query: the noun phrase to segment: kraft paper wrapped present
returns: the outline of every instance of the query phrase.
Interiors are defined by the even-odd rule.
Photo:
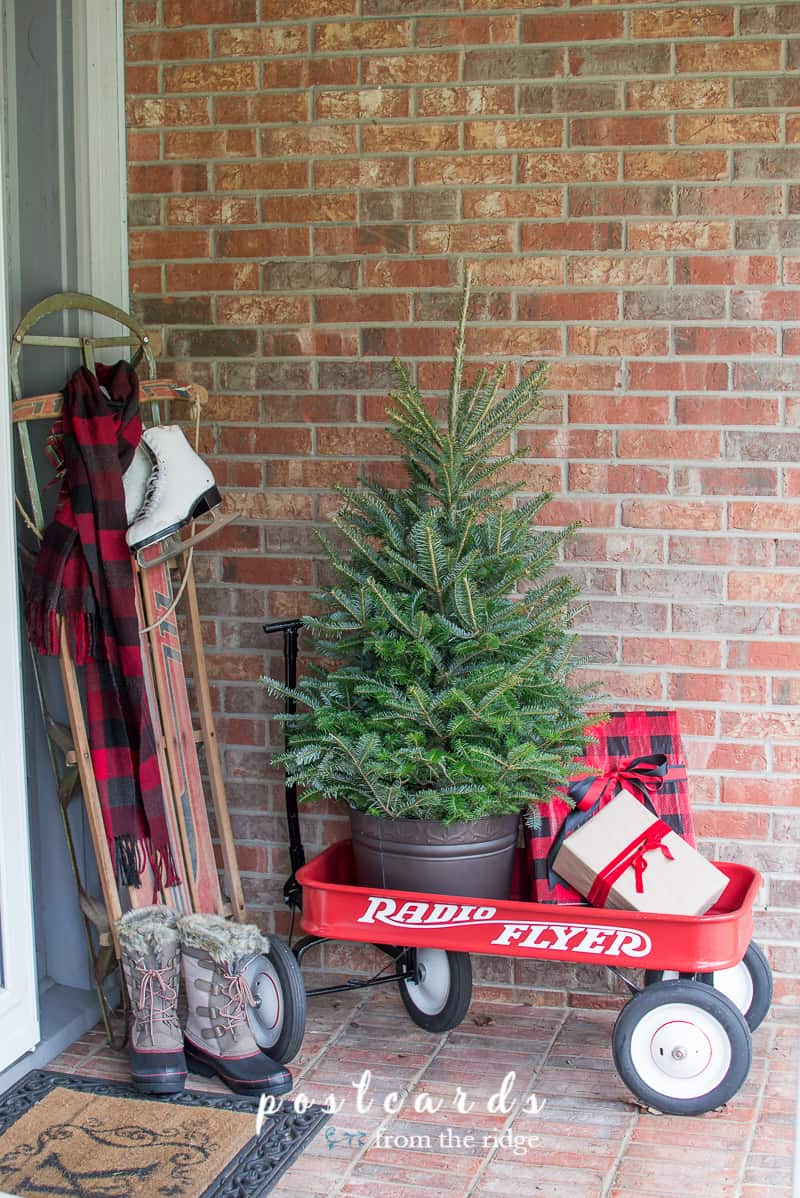
[[[588,745],[585,757],[576,760],[576,775],[591,773],[601,775],[609,768],[642,756],[662,754],[666,759],[670,771],[650,797],[654,811],[673,830],[694,846],[695,840],[684,755],[676,712],[671,710],[613,712],[605,722],[586,729],[596,742]],[[529,823],[526,828],[527,853],[531,884],[531,898],[538,903],[579,903],[583,901],[576,891],[555,875],[551,867],[555,843],[570,813],[571,806],[559,792],[547,803],[536,805],[535,826]]]
[[[555,860],[556,872],[594,906],[683,915],[701,915],[713,906],[728,885],[728,877],[708,861],[628,792],[622,790],[586,823],[563,841]]]

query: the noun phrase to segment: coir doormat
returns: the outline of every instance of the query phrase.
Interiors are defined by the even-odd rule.
[[[23,1198],[64,1195],[74,1198],[253,1198],[269,1193],[278,1179],[304,1149],[328,1117],[320,1106],[297,1114],[292,1107],[264,1117],[260,1134],[256,1134],[256,1106],[251,1099],[192,1091],[160,1098],[144,1096],[121,1083],[48,1071],[34,1071],[0,1097],[0,1191]]]

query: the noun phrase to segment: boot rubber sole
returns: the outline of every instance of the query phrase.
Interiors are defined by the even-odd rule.
[[[234,1077],[215,1064],[211,1064],[208,1058],[201,1058],[196,1056],[187,1048],[186,1052],[187,1064],[190,1072],[206,1077],[219,1077],[233,1092],[244,1095],[257,1096],[264,1094],[279,1095],[287,1093],[291,1090],[293,1084],[291,1078],[277,1083],[271,1082],[267,1079],[257,1082],[246,1082]]]
[[[143,1077],[139,1078],[132,1075],[131,1080],[132,1088],[141,1093],[168,1094],[184,1092],[187,1074],[180,1075],[163,1078],[149,1078]]]
[[[173,524],[134,544],[128,544],[132,553],[136,553],[171,536],[199,517],[212,512],[221,505],[222,499],[217,486],[212,486],[199,497],[188,514]]]

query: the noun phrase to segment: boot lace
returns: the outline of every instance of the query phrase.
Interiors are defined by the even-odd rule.
[[[220,1008],[218,1013],[222,1020],[227,1032],[236,1038],[239,1029],[247,1023],[247,1006],[255,1007],[256,1003],[248,982],[243,972],[225,972],[224,977],[225,983],[222,987],[223,994],[229,999],[224,1007]]]
[[[150,967],[139,961],[134,966],[139,976],[138,1001],[137,1017],[139,1022],[144,1023],[148,1028],[151,1040],[155,1038],[156,1024],[161,1023],[173,1027],[177,1026],[175,1008],[178,998],[177,987],[168,979],[172,971],[171,963],[158,968]]]

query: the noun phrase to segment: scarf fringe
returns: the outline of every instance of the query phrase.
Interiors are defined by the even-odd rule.
[[[148,839],[147,844],[148,859],[155,877],[159,880],[162,887],[169,888],[180,884],[180,878],[176,869],[171,845],[166,844],[157,848],[152,845],[152,841]]]
[[[75,664],[84,665],[90,660],[96,660],[97,628],[96,616],[92,613],[76,611],[61,613],[37,600],[26,603],[26,618],[30,641],[41,655],[58,656],[60,652],[62,627],[66,629],[69,644]]]
[[[167,888],[181,884],[175,865],[172,849],[168,844],[156,847],[150,837],[138,837],[130,834],[115,836],[109,847],[114,865],[115,878],[118,884],[139,888],[142,884],[142,876],[149,865],[156,883],[156,888]]]
[[[141,884],[140,870],[138,861],[137,842],[133,836],[126,835],[115,837],[113,843],[113,852],[114,872],[117,883],[138,888]]]

